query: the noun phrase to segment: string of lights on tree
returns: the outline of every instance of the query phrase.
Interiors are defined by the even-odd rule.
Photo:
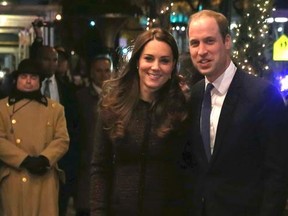
[[[156,18],[152,18],[148,16],[146,19],[146,30],[147,30],[158,25],[162,25],[158,22],[162,22],[160,20],[166,19],[170,20],[171,30],[182,31],[186,31],[187,21],[188,23],[187,9],[189,14],[190,12],[190,6],[187,7],[187,3],[185,2],[178,2],[174,3],[172,2],[162,6],[160,10],[157,14],[160,15]]]
[[[267,20],[271,14],[273,7],[273,0],[254,0],[249,2],[244,12],[241,24],[237,25],[231,30],[234,34],[233,47],[234,45],[233,54],[233,58],[240,68],[248,72],[257,76],[263,76],[270,73],[270,68],[268,64],[267,57],[267,50],[271,49],[273,41],[269,34],[269,26]]]
[[[148,30],[154,26],[157,21],[157,19],[156,18],[152,18],[148,16],[147,19],[146,26],[146,30]],[[171,8],[173,7],[174,3],[170,3],[170,5],[164,7],[160,12],[161,15],[164,15],[168,13],[170,14]]]

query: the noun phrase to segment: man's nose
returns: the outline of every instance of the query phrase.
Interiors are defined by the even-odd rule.
[[[207,49],[205,44],[201,43],[199,44],[198,53],[199,55],[203,55],[207,53]]]

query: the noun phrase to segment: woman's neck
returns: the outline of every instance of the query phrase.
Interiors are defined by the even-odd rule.
[[[150,91],[141,90],[140,95],[140,97],[142,100],[150,103],[154,101],[155,97],[155,93]]]

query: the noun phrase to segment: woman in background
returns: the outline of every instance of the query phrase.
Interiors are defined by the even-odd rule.
[[[185,98],[180,88],[176,74],[178,55],[177,45],[172,35],[163,29],[155,28],[144,32],[138,36],[135,42],[131,58],[125,66],[120,67],[117,77],[104,82],[102,99],[99,106],[99,113],[91,172],[91,215],[148,215],[152,216],[171,215],[186,215],[184,179],[179,161],[181,157],[183,135],[181,134],[183,123],[186,118]]]

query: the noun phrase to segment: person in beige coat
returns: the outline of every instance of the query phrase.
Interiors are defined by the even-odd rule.
[[[63,173],[57,168],[57,161],[67,152],[69,144],[69,138],[66,127],[66,122],[62,105],[43,96],[40,91],[41,81],[43,78],[40,72],[41,68],[35,60],[26,59],[20,63],[18,69],[15,73],[15,84],[14,89],[10,95],[0,101],[0,206],[0,214],[4,216],[58,216],[58,201],[59,179],[64,177]]]

